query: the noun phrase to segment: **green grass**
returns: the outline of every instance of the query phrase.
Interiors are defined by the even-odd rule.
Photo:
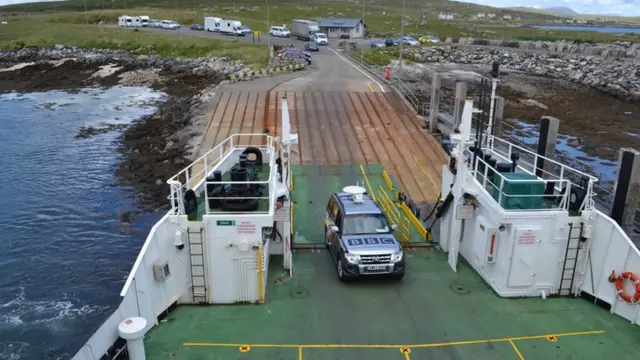
[[[137,54],[150,54],[195,58],[208,55],[227,56],[235,60],[242,60],[250,64],[262,65],[267,63],[267,52],[266,47],[240,42],[185,36],[170,36],[131,29],[109,28],[102,28],[97,25],[86,25],[55,23],[34,26],[34,21],[23,20],[12,22],[0,28],[0,49],[8,49],[25,46],[52,46],[58,44],[70,45],[85,48],[116,49],[127,51]]]

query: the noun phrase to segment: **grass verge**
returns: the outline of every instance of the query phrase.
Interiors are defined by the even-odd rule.
[[[238,41],[231,41],[197,37],[159,34],[131,29],[109,28],[103,28],[97,25],[84,25],[59,23],[34,26],[34,22],[30,20],[13,21],[8,24],[0,26],[0,49],[9,49],[17,47],[30,46],[40,47],[61,44],[87,48],[111,49],[128,51],[135,54],[155,55],[194,58],[210,55],[221,56],[226,56],[234,60],[241,60],[249,64],[266,65],[268,55],[266,46],[260,46]]]

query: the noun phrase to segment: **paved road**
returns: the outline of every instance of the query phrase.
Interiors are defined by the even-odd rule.
[[[141,31],[160,33],[168,35],[185,36],[190,36],[229,40],[235,40],[263,44],[267,45],[268,43],[275,44],[283,44],[281,45],[293,44],[297,47],[301,48],[304,46],[304,42],[295,38],[284,38],[271,36],[263,33],[260,38],[249,35],[243,37],[239,37],[224,35],[216,32],[196,31],[189,29],[189,27],[183,27],[175,30],[171,30],[158,28],[137,28]],[[357,42],[361,48],[369,48],[370,39],[365,39],[363,40],[352,40],[353,42]],[[340,40],[330,40],[330,46],[337,48],[338,44]],[[109,28],[118,28],[118,25],[104,25]]]

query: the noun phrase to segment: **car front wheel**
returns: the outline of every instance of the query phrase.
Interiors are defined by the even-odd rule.
[[[342,262],[338,257],[336,264],[337,275],[340,281],[344,282],[346,279],[344,273]]]

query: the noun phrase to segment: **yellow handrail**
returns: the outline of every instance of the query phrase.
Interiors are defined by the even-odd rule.
[[[264,282],[263,261],[263,248],[260,244],[258,251],[258,281],[259,301],[260,303],[264,303],[264,287],[263,280]]]
[[[376,199],[375,194],[374,194],[370,183],[363,166],[364,165],[360,164],[360,169],[366,184],[369,191],[368,192],[370,193],[373,200],[376,201]]]

